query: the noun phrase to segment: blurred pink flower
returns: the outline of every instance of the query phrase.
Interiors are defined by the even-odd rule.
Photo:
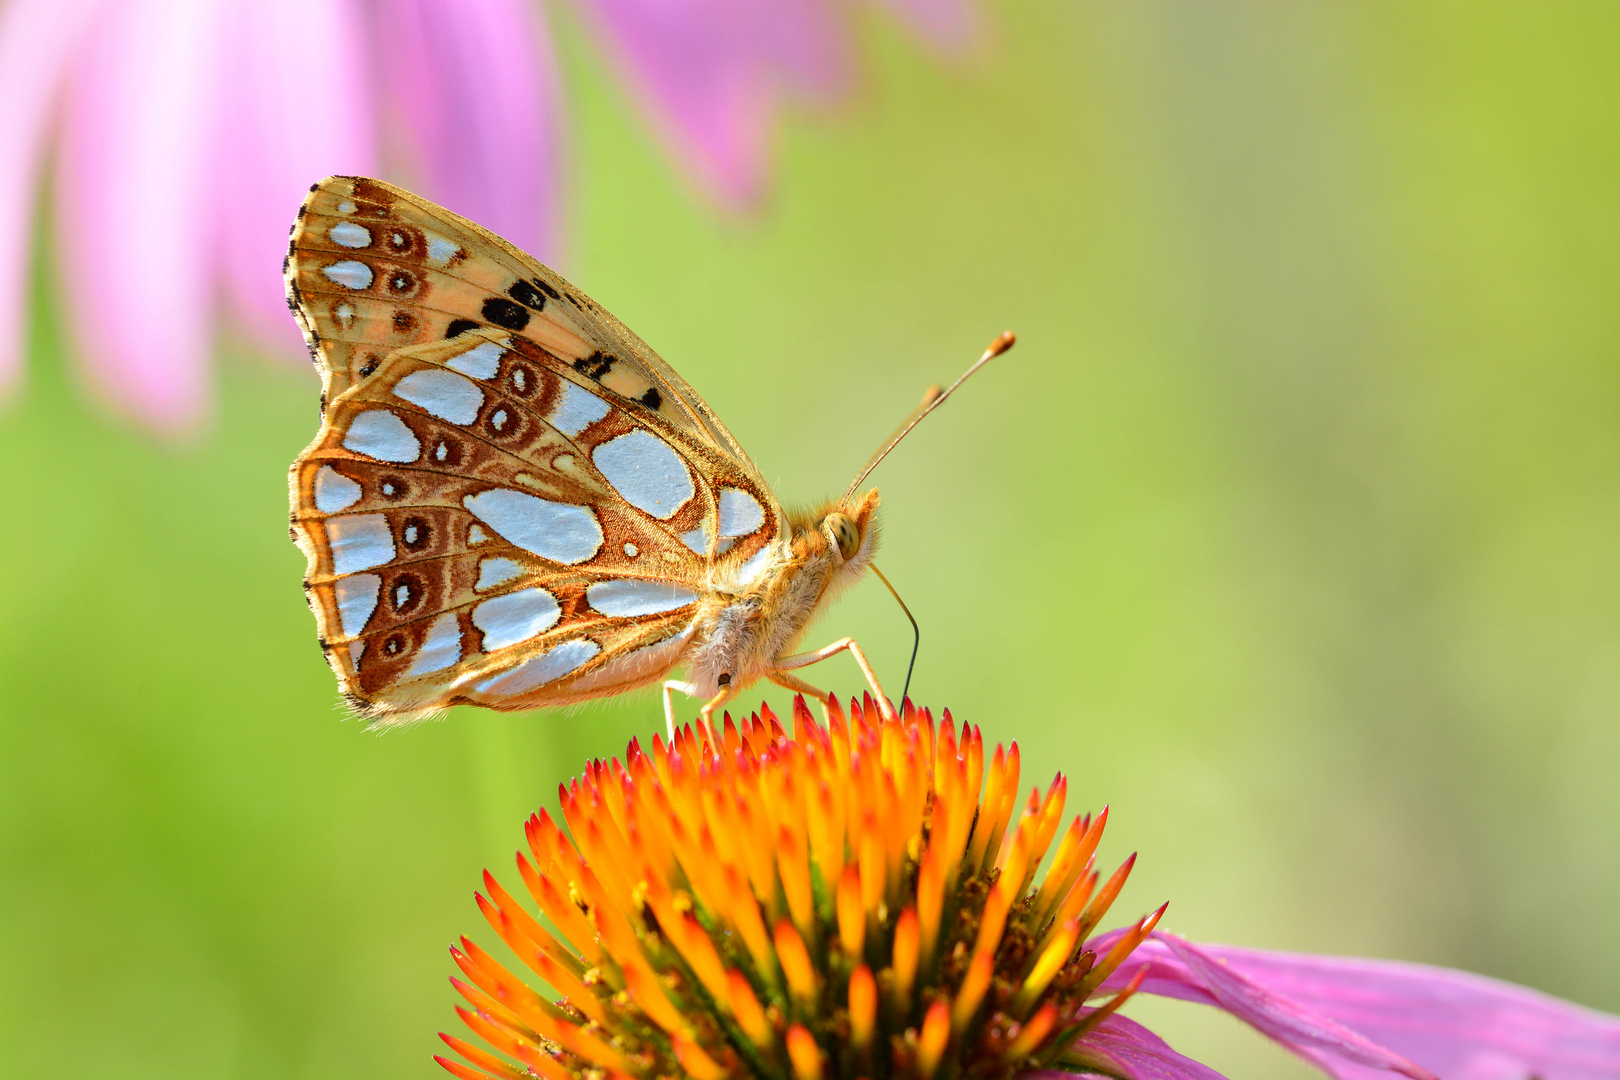
[[[19,383],[35,193],[54,143],[52,206],[59,250],[61,306],[94,388],[115,407],[162,429],[185,429],[207,412],[215,317],[223,306],[257,339],[295,356],[300,340],[283,307],[280,263],[291,216],[310,182],[332,173],[392,174],[544,259],[556,257],[562,189],[562,102],[551,41],[536,0],[275,0],[11,0],[0,8],[0,252],[0,394]],[[825,101],[849,83],[848,6],[836,0],[575,0],[575,4],[670,150],[708,193],[728,204],[754,199],[763,189],[772,123],[782,97]],[[945,50],[964,45],[975,29],[969,0],[883,0],[916,33]]]
[[[1170,933],[1155,930],[1102,985],[1100,992],[1118,991],[1140,977],[1139,991],[1215,1006],[1233,1015],[1338,1080],[1373,1080],[1393,1074],[1428,1080],[1620,1080],[1620,1017],[1597,1012],[1519,986],[1465,972],[1401,962],[1271,952],[1191,943]],[[1104,1051],[1091,1065],[1136,1080],[1219,1080],[1219,1073],[1175,1052],[1145,1028],[1116,1014],[1100,1024],[1089,1040]],[[1092,944],[1100,956],[1125,931],[1115,931]],[[1032,1079],[1057,1080],[1066,1074],[1048,1072]]]

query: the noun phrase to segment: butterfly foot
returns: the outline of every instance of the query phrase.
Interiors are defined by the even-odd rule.
[[[678,692],[689,697],[697,697],[701,694],[692,684],[676,680],[670,680],[663,683],[663,700],[666,719],[666,737],[673,743],[677,725],[673,697],[674,693]],[[704,721],[707,722],[707,714]]]
[[[716,739],[717,729],[714,722],[713,713],[734,698],[738,692],[730,686],[725,686],[712,698],[701,707],[700,714],[703,723],[711,739]]]
[[[813,664],[844,651],[852,655],[868,682],[884,720],[898,720],[893,705],[883,691],[872,667],[859,645],[851,638],[846,637],[815,651],[777,659],[768,677],[779,685],[816,696],[825,708],[830,696],[785,673]]]

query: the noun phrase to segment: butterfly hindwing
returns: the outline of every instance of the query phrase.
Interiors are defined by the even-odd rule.
[[[411,717],[462,700],[503,709],[590,698],[593,685],[623,685],[661,672],[633,654],[679,637],[690,625],[699,593],[674,581],[609,577],[552,570],[520,551],[495,545],[486,550],[347,574],[311,597],[318,610],[327,605],[328,621],[354,635],[328,644],[330,660],[358,708],[378,718]]]

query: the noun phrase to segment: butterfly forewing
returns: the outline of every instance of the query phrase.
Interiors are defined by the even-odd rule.
[[[292,469],[294,531],[309,558],[308,591],[332,665],[355,706],[380,719],[417,715],[462,700],[512,709],[605,695],[655,678],[678,660],[695,611],[717,566],[745,576],[782,532],[782,514],[768,488],[699,398],[641,343],[550,271],[471,224],[375,181],[335,178],[316,187],[295,229],[288,267],[289,292],[323,371],[327,392],[322,429]]]
[[[739,445],[696,393],[639,338],[560,276],[480,226],[391,185],[364,178],[332,177],[313,188],[295,225],[287,274],[289,295],[322,366],[328,400],[369,373],[394,349],[449,337],[476,327],[502,328],[524,336],[609,389],[660,414],[701,440],[714,443],[753,471]]]

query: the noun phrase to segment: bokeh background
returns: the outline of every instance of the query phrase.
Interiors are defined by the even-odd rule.
[[[967,62],[941,63],[878,16],[857,19],[864,83],[833,116],[790,115],[779,140],[773,191],[752,214],[721,213],[680,178],[572,23],[557,29],[572,134],[565,273],[635,328],[707,396],[789,503],[836,493],[927,384],[953,377],[1001,329],[1021,342],[918,430],[874,477],[885,496],[884,566],[923,625],[914,696],[1023,747],[1027,782],[1071,775],[1071,809],[1113,805],[1106,859],[1142,851],[1120,917],[1169,901],[1168,928],[1208,942],[1410,959],[1468,968],[1620,1012],[1620,63],[1620,9],[1604,4],[1001,4],[988,4],[981,47]],[[286,466],[316,430],[315,376],[227,345],[212,428],[178,444],[114,418],[74,376],[50,245],[41,241],[25,388],[0,419],[0,751],[0,1076],[426,1078],[452,1003],[445,945],[462,931],[489,938],[470,898],[482,867],[509,868],[523,819],[583,763],[663,727],[653,694],[552,714],[457,712],[441,722],[378,738],[344,715],[299,588],[303,560],[286,538]],[[1311,1073],[1225,1017],[1139,998],[1129,1012],[1226,1074],[1267,1080]],[[841,602],[812,639],[854,633],[898,683],[911,639],[890,598],[873,582]],[[815,673],[841,692],[859,688],[854,664],[839,658]]]

